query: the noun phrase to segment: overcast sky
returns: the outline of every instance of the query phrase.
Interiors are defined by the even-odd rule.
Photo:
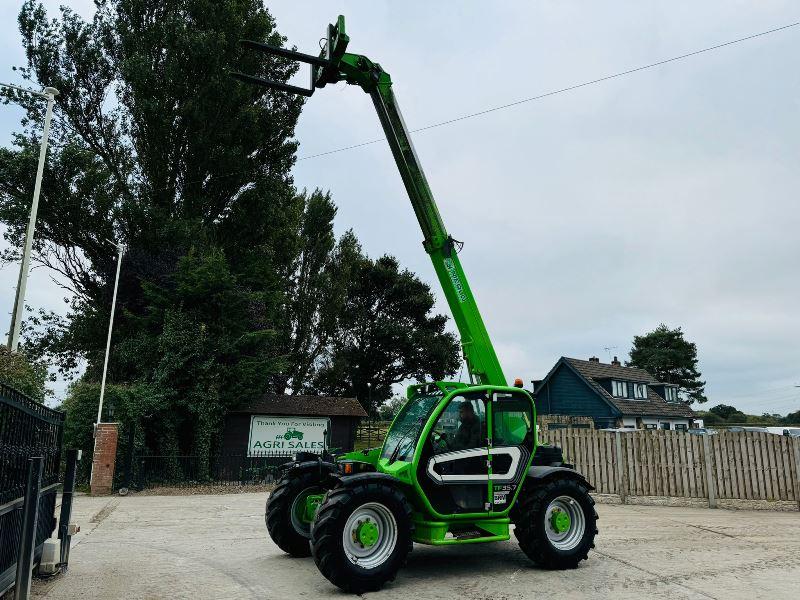
[[[753,413],[800,410],[800,286],[800,108],[800,26],[652,69],[414,135],[415,145],[451,235],[466,242],[461,259],[508,378],[541,379],[560,356],[626,358],[634,337],[661,324],[682,327],[688,339],[697,343],[710,406],[723,402]],[[351,51],[368,55],[391,73],[407,124],[412,129],[622,71],[795,22],[800,16],[795,1],[653,2],[326,2],[268,2],[282,32],[301,50],[314,53],[327,23],[339,13],[346,14]],[[337,230],[354,229],[370,256],[391,253],[432,285],[440,299],[438,310],[448,312],[421,244],[421,235],[386,143],[297,162],[297,186],[329,189],[339,207]],[[321,90],[308,102],[296,130],[302,157],[383,137],[369,97],[358,89],[341,84]],[[23,64],[15,18],[19,2],[5,1],[0,9],[1,44],[0,81],[16,81],[10,66]],[[34,306],[63,308],[62,294],[41,271],[33,273],[27,302]],[[2,329],[6,332],[17,267],[0,270]],[[19,111],[0,106],[0,143],[18,127]],[[90,17],[91,2],[45,1],[48,8],[65,3]]]

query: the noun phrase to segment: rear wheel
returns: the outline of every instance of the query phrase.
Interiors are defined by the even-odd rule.
[[[323,494],[324,490],[318,470],[295,473],[290,471],[282,477],[266,502],[265,520],[270,537],[282,550],[293,556],[306,557],[311,555],[310,544],[311,515],[306,514],[306,498],[312,494]]]
[[[521,548],[530,559],[545,568],[556,569],[576,568],[581,560],[587,559],[589,550],[594,547],[594,539],[597,533],[597,516],[592,499],[585,484],[574,479],[561,477],[535,484],[530,483],[522,491],[514,511],[515,533]]]
[[[322,574],[335,585],[345,591],[357,593],[377,590],[387,582],[393,580],[412,549],[412,531],[411,508],[405,496],[393,486],[380,482],[360,482],[340,486],[328,492],[312,526],[311,544],[314,560]]]

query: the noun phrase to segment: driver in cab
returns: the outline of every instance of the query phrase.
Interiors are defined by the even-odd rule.
[[[463,401],[459,407],[459,418],[460,424],[455,434],[451,449],[457,450],[481,447],[481,426],[480,419],[476,414],[470,401]]]

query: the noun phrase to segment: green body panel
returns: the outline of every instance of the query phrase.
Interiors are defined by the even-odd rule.
[[[376,466],[380,455],[381,449],[379,446],[378,448],[372,448],[365,450],[349,452],[335,457],[340,461],[349,461],[366,463]]]
[[[431,545],[452,545],[504,541],[510,538],[509,529],[510,519],[506,518],[493,519],[487,518],[472,521],[469,525],[474,525],[476,529],[482,530],[486,535],[464,539],[446,538],[448,532],[453,523],[448,521],[428,521],[415,515],[413,522],[415,527],[413,538],[414,542]],[[463,521],[458,524],[464,525]]]
[[[417,505],[423,509],[432,522],[444,523],[448,525],[469,521],[482,524],[501,518],[506,518],[513,507],[522,487],[518,485],[512,500],[504,510],[472,513],[444,514],[440,513],[431,505],[418,480],[417,474],[422,452],[422,444],[417,444],[412,462],[398,461],[390,464],[388,459],[380,458],[377,464],[377,471],[391,475],[400,481],[412,486]],[[454,396],[472,392],[497,393],[510,392],[527,396],[531,403],[533,419],[531,424],[533,441],[537,441],[536,426],[536,412],[532,397],[526,390],[507,386],[471,386],[461,385],[443,395],[421,432],[420,439],[425,439],[430,435],[436,421]],[[497,541],[481,538],[470,540],[449,540],[445,543],[474,543],[478,541]],[[410,387],[418,392],[431,388],[431,383]],[[487,429],[491,432],[491,402],[487,416]],[[434,386],[439,389],[446,389],[449,382],[435,382]],[[488,482],[488,498],[492,498],[493,494],[491,477]],[[536,447],[535,446],[525,467],[525,472],[530,467]],[[415,397],[412,393],[409,401],[413,401]],[[491,466],[489,472],[491,476]]]

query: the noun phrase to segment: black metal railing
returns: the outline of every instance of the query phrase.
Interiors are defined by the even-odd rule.
[[[59,483],[59,472],[62,448],[64,413],[56,411],[36,402],[12,387],[0,382],[0,595],[14,583],[17,558],[21,537],[22,511],[28,478],[29,458],[37,456],[42,457],[43,463],[36,532],[34,541],[35,555],[40,555],[42,543],[52,534],[55,527],[54,511]]]
[[[271,483],[280,476],[280,467],[292,459],[292,455],[284,452],[275,452],[265,451],[251,454],[243,453],[228,453],[213,455],[209,457],[186,455],[137,455],[132,462],[132,473],[130,479],[130,487],[141,489],[156,487],[189,487],[203,485],[247,485]]]

